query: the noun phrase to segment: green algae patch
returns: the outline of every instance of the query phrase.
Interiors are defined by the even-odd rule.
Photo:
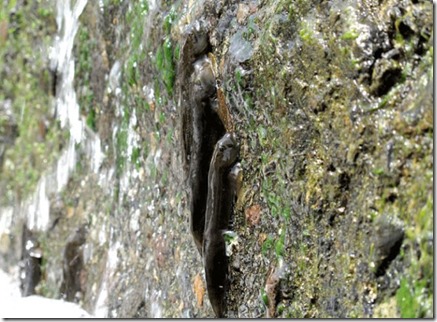
[[[60,126],[54,116],[53,107],[54,103],[53,97],[56,79],[49,67],[49,48],[52,44],[52,37],[56,30],[55,18],[53,8],[43,1],[35,1],[21,5],[13,1],[0,7],[0,73],[2,80],[0,87],[0,103],[2,107],[0,114],[9,113],[7,119],[0,116],[0,134],[6,138],[6,142],[12,140],[15,142],[4,150],[0,146],[1,171],[0,190],[5,191],[1,197],[1,203],[11,203],[15,200],[26,197],[35,187],[42,173],[57,157],[63,143],[65,143],[67,134],[60,130]],[[11,127],[16,129],[15,134],[11,134]]]
[[[157,69],[162,78],[164,84],[168,94],[171,96],[173,93],[173,89],[175,78],[175,65],[173,57],[174,53],[174,50],[171,39],[168,37],[166,37],[163,42],[163,43],[158,49],[155,56]]]
[[[291,289],[294,297],[278,301],[283,306],[278,314],[283,317],[372,317],[374,304],[382,308],[390,301],[390,310],[397,316],[429,317],[432,311],[429,300],[433,295],[431,266],[426,255],[421,259],[414,257],[414,252],[426,246],[412,242],[427,238],[432,231],[431,214],[427,212],[428,194],[432,189],[432,148],[429,141],[432,136],[432,100],[430,89],[432,77],[426,70],[433,70],[429,58],[432,47],[428,27],[431,21],[424,4],[406,3],[406,11],[415,12],[414,19],[407,18],[408,14],[382,22],[374,17],[384,16],[395,3],[391,1],[380,8],[370,8],[361,3],[347,8],[340,2],[321,4],[311,1],[306,4],[278,2],[270,3],[261,9],[257,23],[262,29],[251,60],[244,68],[251,71],[250,77],[243,77],[239,66],[229,89],[230,102],[251,101],[250,110],[246,104],[237,128],[245,128],[243,139],[245,186],[261,188],[245,199],[247,208],[254,202],[263,205],[265,213],[254,237],[241,232],[242,239],[247,238],[248,250],[254,247],[251,239],[260,234],[270,236],[262,243],[261,252],[265,261],[274,262],[274,249],[292,268],[284,278],[282,287]],[[396,224],[380,227],[380,218],[390,214]],[[406,306],[408,296],[416,298],[412,309]],[[373,13],[366,18],[359,18],[362,10]],[[413,60],[412,52],[421,52],[419,61]],[[377,28],[389,30],[388,34],[374,32]],[[397,232],[392,239],[382,238],[391,232]],[[401,43],[399,33],[409,41]],[[422,276],[416,283],[410,276]],[[414,86],[415,93],[406,94]],[[282,218],[277,214],[290,213]],[[286,232],[285,238],[277,231]],[[397,292],[396,301],[391,296]],[[406,55],[397,55],[404,50]]]

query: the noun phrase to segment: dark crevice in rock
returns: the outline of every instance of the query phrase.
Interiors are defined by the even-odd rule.
[[[77,301],[81,298],[83,269],[83,253],[82,246],[86,240],[87,230],[86,226],[82,226],[74,232],[74,234],[70,236],[64,251],[63,266],[63,280],[60,291],[64,299],[68,301]]]
[[[377,257],[376,262],[376,268],[375,273],[376,277],[384,275],[387,269],[391,263],[399,254],[404,237],[404,229],[400,225],[396,223],[390,218],[384,215],[378,221],[378,226],[376,230],[375,248]]]
[[[36,287],[39,283],[41,279],[42,273],[41,275],[42,253],[39,244],[35,235],[26,225],[23,225],[22,240],[22,256],[20,264],[20,287],[22,296],[28,296],[36,294]]]
[[[208,28],[197,22],[187,28],[186,37],[181,50],[181,60],[178,67],[178,89],[181,106],[181,132],[184,167],[186,171],[190,190],[190,229],[199,252],[204,258],[205,270],[208,294],[215,313],[219,317],[226,315],[226,293],[228,289],[228,263],[226,253],[226,245],[222,232],[228,229],[232,211],[234,195],[230,170],[238,155],[238,145],[233,134],[228,134],[229,129],[230,115],[217,87],[216,76],[213,71],[213,64],[210,54],[213,50],[208,35]]]

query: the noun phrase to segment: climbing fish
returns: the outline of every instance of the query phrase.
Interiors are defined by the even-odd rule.
[[[224,317],[226,308],[225,297],[227,285],[228,265],[228,260],[226,254],[226,244],[223,234],[228,228],[233,206],[235,195],[235,185],[232,181],[235,176],[232,172],[232,167],[235,163],[238,157],[239,147],[233,133],[226,133],[216,144],[210,165],[208,176],[208,191],[207,204],[205,218],[205,228],[203,244],[203,249],[204,263],[208,295],[214,311],[217,317]]]

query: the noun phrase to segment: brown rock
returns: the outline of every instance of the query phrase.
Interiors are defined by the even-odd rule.
[[[261,207],[259,204],[255,204],[245,210],[246,221],[252,226],[255,226],[259,224],[260,219]]]
[[[198,307],[202,307],[203,305],[203,299],[205,292],[205,287],[202,279],[199,273],[195,276],[195,277],[193,286],[195,295],[196,296],[197,304]]]

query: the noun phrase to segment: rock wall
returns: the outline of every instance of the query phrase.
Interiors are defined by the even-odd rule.
[[[12,110],[12,116],[0,117],[0,132],[8,146],[0,141],[2,163],[0,187],[4,192],[0,211],[2,268],[10,270],[30,256],[41,261],[41,281],[33,288],[36,294],[77,302],[92,315],[112,317],[214,317],[206,291],[203,263],[189,231],[190,191],[183,168],[181,105],[199,83],[189,77],[196,44],[206,41],[206,49],[217,84],[216,105],[227,112],[224,126],[233,129],[239,142],[242,176],[228,240],[229,270],[226,316],[233,317],[350,317],[433,317],[433,4],[429,1],[398,0],[322,1],[255,0],[251,1],[124,1],[88,2],[80,18],[73,50],[75,64],[74,87],[88,136],[97,137],[102,156],[97,163],[86,141],[76,145],[76,163],[63,191],[49,194],[49,227],[32,231],[38,252],[29,255],[21,238],[29,218],[21,204],[34,191],[37,180],[62,153],[68,141],[68,129],[60,126],[51,108],[59,94],[59,75],[50,71],[49,60],[30,51],[34,44],[24,36],[35,27],[23,23],[23,18],[33,14],[36,22],[50,21],[40,29],[42,53],[47,53],[56,32],[55,3],[20,3],[1,10],[0,31],[6,26],[6,37],[0,32],[2,79],[12,79],[14,73],[32,62],[32,70],[0,88],[0,105]],[[33,106],[30,119],[21,116],[24,102]],[[38,76],[44,81],[25,87],[23,83]],[[17,51],[19,42],[25,50]]]

